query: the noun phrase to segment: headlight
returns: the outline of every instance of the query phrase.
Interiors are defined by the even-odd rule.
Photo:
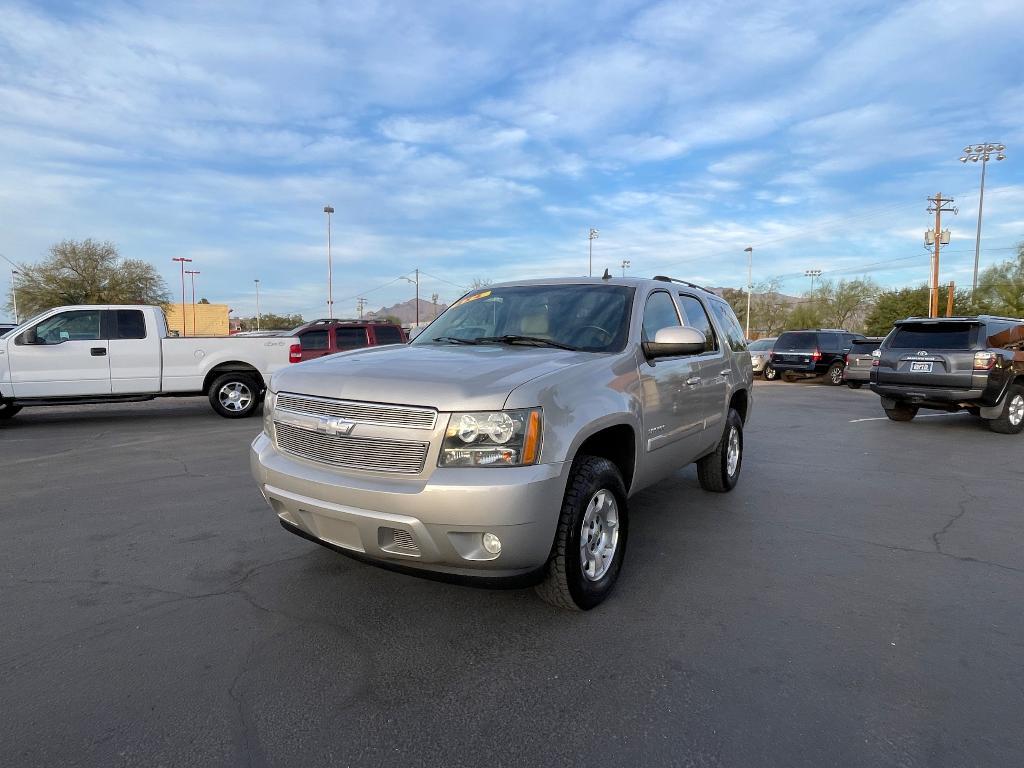
[[[277,395],[278,394],[268,389],[265,394],[263,405],[263,423],[264,431],[272,440],[274,437],[273,415],[276,405]]]
[[[536,463],[540,452],[541,426],[541,409],[523,409],[506,411],[455,413],[450,416],[439,458],[439,467],[467,467],[522,466]]]

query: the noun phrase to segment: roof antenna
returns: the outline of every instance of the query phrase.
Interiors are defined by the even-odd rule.
[[[606,266],[606,268],[602,277],[602,280],[607,280],[611,279],[612,276],[610,275],[609,271]]]

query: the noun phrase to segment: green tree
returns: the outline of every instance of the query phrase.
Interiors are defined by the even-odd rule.
[[[771,280],[754,286],[750,301],[751,311],[750,327],[752,336],[771,336],[776,335],[788,326],[791,302],[781,291],[781,283],[777,280]],[[724,288],[721,292],[722,297],[729,303],[743,327],[746,328],[747,297],[745,289]]]
[[[985,269],[979,277],[976,299],[977,307],[985,312],[1013,317],[1024,317],[1024,242],[1018,246],[1018,253],[1016,259],[1000,263]]]
[[[203,297],[198,302],[198,304],[210,304],[209,300],[207,298]]]
[[[930,289],[925,285],[920,286],[882,291],[877,297],[875,303],[865,320],[865,332],[870,335],[883,336],[887,334],[896,322],[911,317],[928,317]],[[970,300],[969,290],[955,290],[954,295],[954,315],[977,314]],[[940,314],[945,315],[948,299],[948,286],[939,286],[939,302]]]
[[[81,241],[66,240],[52,246],[46,259],[36,264],[19,265],[17,279],[11,288],[16,289],[20,315],[27,316],[61,305],[111,303],[165,305],[170,301],[167,286],[152,265],[140,260],[120,258],[115,244],[88,239]],[[13,293],[9,293],[7,307],[13,310]]]
[[[259,325],[259,330],[265,331],[274,330],[291,330],[301,325],[305,322],[300,314],[285,315],[279,315],[272,313],[261,313]],[[239,318],[239,323],[241,331],[256,331],[257,327],[256,316]]]
[[[864,324],[865,319],[880,291],[876,283],[868,278],[849,280],[843,279],[836,282],[825,280],[812,291],[805,295],[808,304],[813,307],[823,326],[835,328],[844,328],[850,330],[859,330]]]

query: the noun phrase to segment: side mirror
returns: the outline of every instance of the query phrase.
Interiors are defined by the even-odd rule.
[[[706,338],[702,332],[694,328],[685,326],[670,326],[659,330],[655,335],[654,341],[646,342],[642,345],[645,356],[649,359],[697,354],[704,352],[706,348]]]

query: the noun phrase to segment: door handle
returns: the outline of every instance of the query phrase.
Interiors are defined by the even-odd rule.
[[[92,347],[89,353],[93,356],[106,356],[107,352],[107,349],[102,347]]]
[[[686,380],[686,385],[695,385],[701,383],[701,377],[691,377]]]
[[[725,376],[731,375],[732,372],[731,369],[722,369],[724,370],[720,371],[720,375]]]

